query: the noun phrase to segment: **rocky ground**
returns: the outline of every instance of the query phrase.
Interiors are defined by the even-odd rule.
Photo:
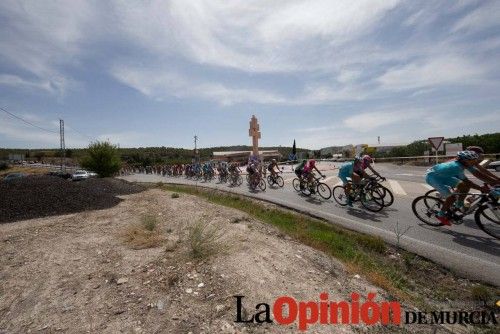
[[[296,300],[318,301],[320,292],[328,292],[331,301],[350,300],[351,292],[357,292],[364,296],[369,292],[377,292],[377,301],[390,299],[385,292],[371,285],[362,277],[346,270],[342,264],[323,253],[301,244],[283,235],[273,228],[249,217],[239,211],[211,204],[197,197],[181,194],[179,198],[172,198],[171,193],[157,189],[138,192],[134,189],[121,189],[129,195],[119,195],[114,206],[28,220],[0,225],[0,333],[283,333],[298,332],[296,323],[286,327],[275,324],[253,325],[236,323],[236,295],[244,295],[245,316],[253,314],[256,304],[265,302],[271,305],[278,296],[293,296]],[[156,247],[141,249],[132,248],[124,237],[131,226],[137,226],[144,217],[155,217],[162,238]],[[192,254],[192,226],[199,222],[216,228],[220,237],[217,248],[205,257],[194,258]],[[429,328],[421,327],[390,328],[338,325],[333,326],[312,326],[310,333],[354,333],[434,332]]]

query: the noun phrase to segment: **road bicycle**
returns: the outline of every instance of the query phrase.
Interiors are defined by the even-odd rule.
[[[500,197],[500,187],[496,187],[487,192],[478,194],[474,193],[454,193],[453,195],[457,200],[459,195],[467,195],[466,201],[467,205],[462,208],[453,205],[448,214],[454,224],[458,225],[463,223],[463,219],[467,216],[474,214],[474,219],[479,228],[489,235],[500,240],[500,207],[498,201]],[[441,209],[445,199],[434,195],[435,190],[430,190],[425,195],[415,198],[412,204],[412,208],[413,212],[418,219],[428,225],[433,226],[440,226],[444,225],[436,218],[437,214]]]
[[[391,205],[393,202],[393,196],[389,189],[379,184],[376,177],[371,177],[367,179],[363,179],[361,184],[357,185],[349,181],[351,185],[350,197],[352,202],[360,201],[363,207],[369,211],[374,212],[379,212],[385,207]],[[336,203],[342,206],[346,206],[348,203],[348,199],[344,185],[338,185],[333,188],[332,195]],[[386,197],[390,199],[386,203]]]
[[[284,179],[280,176],[276,174],[274,176],[271,172],[271,174],[267,176],[267,181],[270,187],[277,186],[281,188],[284,186]]]
[[[243,183],[243,179],[241,175],[238,173],[231,173],[229,176],[229,182],[230,186],[239,186]]]
[[[257,172],[253,174],[255,175],[249,177],[248,179],[250,190],[251,188],[254,192],[257,188],[257,186],[260,190],[265,191],[266,189],[266,182],[265,182],[263,177],[262,177],[261,173]]]
[[[294,178],[292,182],[293,188],[298,192],[300,192],[306,196],[310,196],[317,193],[321,197],[324,199],[329,199],[332,193],[330,187],[325,183],[321,182],[321,178],[316,178],[313,173],[313,179],[310,181],[302,177],[300,178]]]
[[[228,180],[229,176],[227,172],[219,172],[218,176],[219,182],[220,183],[226,183]]]
[[[383,203],[385,207],[387,207],[391,206],[394,202],[394,196],[392,192],[386,187],[379,182],[385,181],[385,178],[377,176],[370,176],[368,179],[367,189],[372,189],[372,195],[376,197],[381,196],[377,198]]]

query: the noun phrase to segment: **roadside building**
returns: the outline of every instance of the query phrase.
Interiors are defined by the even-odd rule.
[[[240,162],[247,162],[248,158],[252,153],[252,151],[227,151],[223,152],[212,152],[212,160],[224,161],[228,161],[230,160]],[[267,161],[273,159],[281,159],[281,155],[278,150],[268,150],[264,151],[259,151],[259,156],[264,160],[262,161]]]

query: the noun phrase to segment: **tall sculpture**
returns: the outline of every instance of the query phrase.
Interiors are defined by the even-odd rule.
[[[259,154],[258,141],[261,137],[260,129],[257,118],[253,115],[250,122],[249,134],[252,138],[253,154],[254,157],[259,157]]]

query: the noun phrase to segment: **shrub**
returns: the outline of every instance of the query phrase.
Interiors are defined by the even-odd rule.
[[[171,196],[171,198],[175,198],[173,199],[178,198],[181,196],[177,193],[173,193]]]
[[[0,171],[6,170],[10,167],[9,166],[6,162],[0,162]]]
[[[111,176],[115,174],[120,170],[121,164],[120,158],[118,152],[118,147],[107,142],[103,142],[97,141],[89,145],[87,152],[87,156],[82,159],[81,165],[85,168],[97,173],[101,177],[106,177]]]
[[[143,216],[140,224],[137,223],[130,225],[123,231],[122,236],[125,242],[129,244],[133,249],[140,249],[157,247],[163,242],[165,238],[161,234],[158,228],[158,222],[154,216]]]
[[[225,231],[211,224],[204,223],[200,221],[190,227],[188,236],[191,253],[192,257],[196,259],[204,259],[209,257],[224,249],[222,242],[222,239],[225,233]]]
[[[155,216],[149,215],[142,217],[142,223],[145,229],[149,231],[154,231],[156,228],[158,224],[158,223]]]
[[[471,296],[474,301],[482,302],[482,303],[486,305],[492,296],[490,292],[485,286],[481,285],[478,285],[471,288]]]

